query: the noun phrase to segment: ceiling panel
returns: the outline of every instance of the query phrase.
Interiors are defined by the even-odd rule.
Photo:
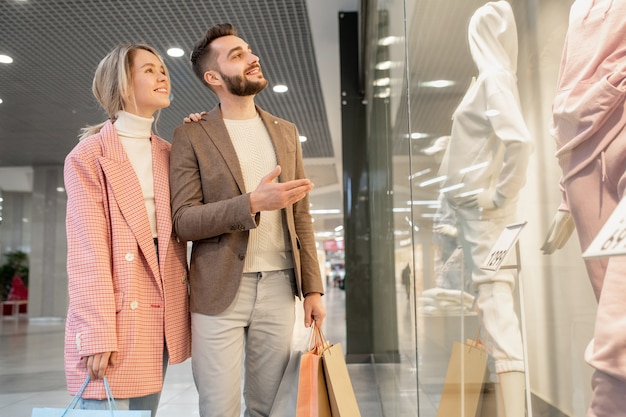
[[[195,42],[214,24],[230,22],[238,28],[240,36],[247,41],[258,56],[270,86],[258,96],[256,103],[276,115],[296,123],[301,134],[308,137],[302,145],[307,171],[317,186],[311,195],[312,202],[319,207],[327,200],[341,208],[341,169],[339,111],[340,107],[338,39],[339,11],[357,11],[359,0],[241,0],[215,1],[183,0],[0,0],[0,53],[13,56],[13,64],[0,64],[0,165],[3,169],[0,188],[9,189],[22,178],[24,170],[16,167],[62,164],[67,153],[75,146],[80,129],[86,125],[103,121],[106,117],[91,94],[92,77],[98,62],[116,45],[122,42],[143,42],[153,45],[162,54],[171,75],[173,100],[169,108],[163,111],[156,126],[159,135],[170,141],[176,126],[191,112],[211,109],[217,102],[211,92],[193,75],[188,57]],[[182,58],[173,58],[164,54],[169,47],[180,47],[186,52]],[[270,88],[277,83],[288,85],[289,91],[283,94],[274,93]],[[319,216],[316,229],[323,227],[323,216]],[[321,76],[317,68],[327,71]]]
[[[157,126],[159,133],[169,141],[175,128],[189,112],[211,109],[217,100],[194,76],[187,58],[194,43],[213,24],[231,22],[259,56],[270,86],[283,82],[291,89],[285,94],[275,94],[268,88],[258,96],[257,103],[278,116],[296,122],[302,135],[309,137],[303,147],[304,157],[334,157],[319,78],[305,0],[207,1],[134,0],[130,1],[90,0],[81,1],[67,0],[26,1],[4,0],[0,4],[0,52],[12,56],[13,64],[0,66],[0,97],[4,102],[0,110],[0,166],[6,166],[62,163],[64,157],[75,143],[79,129],[87,123],[97,123],[105,118],[91,94],[91,81],[98,62],[112,47],[121,42],[146,42],[156,47],[163,55],[171,74],[173,89],[172,105],[163,112]],[[185,57],[173,58],[165,55],[165,51],[174,45],[185,50]]]

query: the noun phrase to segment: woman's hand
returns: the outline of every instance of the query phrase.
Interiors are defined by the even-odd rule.
[[[99,379],[103,378],[108,367],[110,366],[114,367],[117,361],[117,352],[105,352],[89,356],[83,358],[91,379]]]
[[[190,115],[189,116],[184,118],[183,121],[184,123],[199,122],[201,119],[202,121],[202,116],[206,115],[208,113],[205,111],[198,113],[190,113]]]

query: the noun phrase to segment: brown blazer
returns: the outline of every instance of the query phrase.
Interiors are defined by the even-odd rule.
[[[255,228],[262,219],[262,213],[253,217],[250,213],[249,190],[245,189],[243,176],[237,155],[225,125],[218,105],[199,122],[181,125],[174,132],[170,163],[170,185],[174,228],[180,239],[193,241],[190,269],[190,307],[192,312],[210,315],[222,312],[230,305],[238,291],[244,265],[250,229]],[[309,196],[297,203],[282,210],[284,222],[287,226],[293,256],[298,297],[313,292],[324,293],[317,256],[311,217],[309,211]],[[305,177],[298,133],[295,125],[272,115],[257,107],[258,112],[268,131],[274,147],[278,163],[282,169],[278,180],[282,182]]]
[[[64,167],[64,179],[68,198],[66,226],[68,247],[67,262],[69,300],[65,336],[65,369],[69,393],[74,395],[88,374],[82,357],[110,351],[118,352],[117,365],[108,368],[106,373],[114,398],[125,398],[142,396],[161,391],[163,378],[162,356],[164,343],[168,343],[169,363],[180,363],[190,356],[191,350],[186,251],[186,244],[178,242],[173,233],[168,182],[170,143],[152,135],[152,160],[157,221],[159,256],[158,260],[139,181],[111,122],[107,122],[99,133],[83,140],[67,156]],[[102,379],[88,384],[83,398],[106,399]]]

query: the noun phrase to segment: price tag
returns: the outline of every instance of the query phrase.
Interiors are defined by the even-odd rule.
[[[514,224],[506,226],[506,227],[498,238],[480,269],[496,271],[500,268],[503,261],[512,247],[516,242],[522,229],[526,225],[526,221],[522,223]]]
[[[620,255],[626,255],[626,199],[622,199],[587,249],[583,254],[583,258],[592,258],[613,256]]]

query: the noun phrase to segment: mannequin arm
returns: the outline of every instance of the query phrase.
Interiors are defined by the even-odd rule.
[[[446,224],[441,224],[433,227],[433,231],[440,234],[450,237],[457,237],[458,235],[458,231],[456,227],[452,225]]]
[[[563,247],[570,237],[575,228],[575,226],[570,214],[569,211],[558,210],[553,219],[544,242],[541,248],[542,252],[547,255],[550,254]]]

